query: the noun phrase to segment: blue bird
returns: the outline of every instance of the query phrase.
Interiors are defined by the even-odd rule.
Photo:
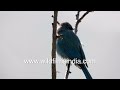
[[[86,58],[83,50],[82,47],[81,43],[79,39],[75,33],[72,31],[74,30],[71,25],[67,22],[65,22],[61,24],[60,27],[57,32],[60,37],[58,39],[57,37],[56,47],[58,55],[60,55],[62,58],[72,60],[70,61],[75,60],[81,61],[80,62],[82,63],[75,63],[75,65],[81,69],[82,69],[83,72],[87,79],[92,79],[92,78],[88,70],[87,69],[87,64],[83,63],[82,62],[85,61]]]

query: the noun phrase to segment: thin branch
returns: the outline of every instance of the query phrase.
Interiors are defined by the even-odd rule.
[[[54,19],[52,24],[53,28],[52,41],[52,79],[56,79],[56,37],[57,23],[57,17],[58,11],[54,11]]]
[[[79,18],[80,11],[78,11],[76,15],[76,20],[80,19]]]
[[[90,12],[92,12],[92,11],[87,11],[84,13],[81,18],[79,18],[79,19],[77,17],[80,17],[78,16],[75,18],[78,19],[75,25],[75,34],[77,34],[78,29],[77,29],[79,24],[82,20]],[[80,11],[79,10],[77,15],[79,15],[79,13]]]
[[[70,60],[67,66],[67,70],[65,79],[68,79],[68,77],[71,72],[70,71],[70,67],[71,63]]]
[[[60,24],[57,20],[57,24],[60,25]],[[54,17],[53,14],[51,17],[55,18]]]

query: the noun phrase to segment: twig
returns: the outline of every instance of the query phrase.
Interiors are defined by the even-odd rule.
[[[76,20],[80,19],[79,18],[80,11],[78,11],[76,15]]]
[[[67,66],[67,70],[65,79],[68,79],[68,77],[71,72],[70,71],[70,67],[71,63],[70,60]]]
[[[57,20],[57,24],[60,25],[60,24]],[[54,17],[53,14],[51,17],[55,18]]]
[[[54,11],[54,19],[52,24],[53,28],[52,41],[52,79],[56,79],[56,37],[57,23],[57,17],[58,11]]]
[[[78,16],[80,12],[79,10],[78,13],[76,16],[77,21],[75,25],[75,34],[77,34],[78,28],[77,30],[78,26],[78,25],[86,15],[90,12],[93,12],[91,11],[87,11],[81,16],[82,17],[78,19],[79,16]]]

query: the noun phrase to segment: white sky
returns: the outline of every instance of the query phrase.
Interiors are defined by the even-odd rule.
[[[51,77],[51,64],[39,64],[41,63],[28,64],[24,63],[24,60],[46,60],[47,58],[51,59],[52,29],[51,22],[52,24],[53,20],[51,16],[53,15],[53,11],[0,11],[0,78],[24,78],[45,79],[50,79]],[[120,78],[120,65],[119,67],[120,59],[120,26],[120,12],[118,11],[95,11],[93,12],[88,14],[83,20],[80,24],[78,30],[79,30],[77,34],[80,39],[84,45],[83,48],[85,53],[88,60],[95,60],[95,64],[88,64],[89,66],[89,71],[94,79],[116,79]],[[59,11],[58,14],[58,21],[60,22],[64,22],[68,21],[74,27],[75,23],[75,19],[76,11]],[[71,69],[72,74],[70,74],[69,78],[74,79],[80,79],[85,78],[81,70],[80,70],[72,64]],[[57,74],[57,78],[63,79],[65,76],[66,68],[65,64],[57,64],[57,71],[61,72]],[[57,54],[57,60],[61,58]]]

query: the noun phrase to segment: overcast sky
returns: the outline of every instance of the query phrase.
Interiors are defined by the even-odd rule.
[[[53,18],[51,16],[53,15],[53,11],[0,11],[0,78],[9,79],[23,78],[40,79],[51,79],[51,64],[47,64],[35,63],[30,64],[23,62],[26,60],[42,60],[51,59],[52,39],[52,28],[51,23],[53,22]],[[94,79],[119,79],[120,77],[120,44],[120,12],[118,11],[95,11],[93,12],[88,14],[79,25],[78,30],[79,30],[77,34],[79,38],[83,44],[83,47],[87,60],[93,60],[96,62],[93,64],[88,64],[89,68],[88,69]],[[76,21],[75,18],[77,11],[59,11],[58,14],[58,20],[60,23],[63,22],[68,22],[74,27]],[[68,75],[70,79],[84,79],[85,77],[83,73],[83,72],[73,65],[72,64],[71,69],[72,74]],[[66,69],[66,65],[64,64],[57,64],[57,71],[60,72],[56,74],[58,79],[63,79],[65,76]],[[57,55],[57,60],[62,58],[60,58],[61,57]]]

